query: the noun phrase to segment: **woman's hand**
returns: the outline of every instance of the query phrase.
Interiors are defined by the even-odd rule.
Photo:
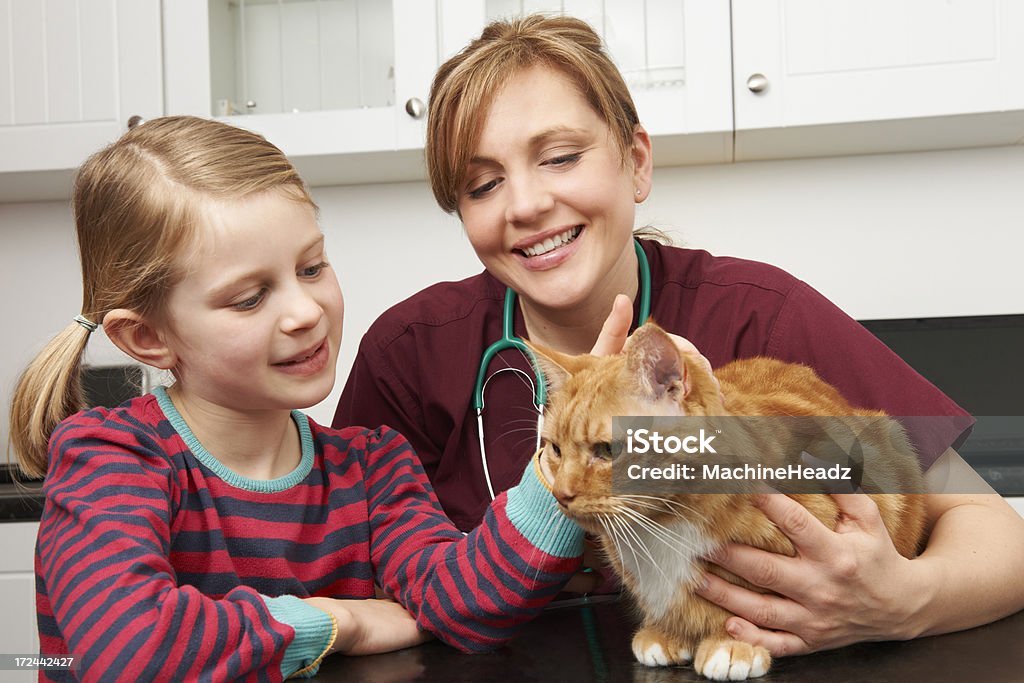
[[[418,645],[432,639],[432,635],[418,629],[414,618],[397,601],[377,599],[353,600],[342,600],[312,596],[303,601],[333,614],[338,623],[338,634],[331,651],[351,655],[367,655],[393,651]]]
[[[841,516],[835,531],[829,530],[797,502],[782,494],[763,494],[755,497],[755,504],[790,538],[797,552],[794,558],[732,543],[710,559],[723,568],[778,595],[766,595],[742,588],[709,573],[698,594],[738,616],[728,619],[726,628],[734,638],[766,648],[777,657],[830,649],[865,640],[906,639],[917,635],[910,619],[917,612],[930,577],[920,575],[928,564],[906,559],[896,551],[873,500],[864,494],[834,494]]]
[[[633,313],[633,307],[629,297],[623,294],[618,294],[614,299],[612,309],[604,323],[597,339],[591,351],[591,355],[600,356],[614,355],[622,351],[626,341],[632,321]]]
[[[596,356],[605,356],[620,353],[624,348],[632,321],[632,303],[627,295],[619,294],[614,300],[612,309],[605,321],[597,339],[590,353]],[[680,352],[690,355],[702,363],[710,376],[718,383],[710,363],[689,340],[669,332],[669,336],[673,341]]]

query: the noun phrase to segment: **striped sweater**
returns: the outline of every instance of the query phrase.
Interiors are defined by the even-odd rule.
[[[520,485],[497,497],[479,528],[464,537],[443,514],[417,458],[401,435],[387,428],[323,429],[297,410],[293,415],[303,445],[300,465],[290,475],[271,481],[248,480],[227,469],[203,449],[162,389],[112,410],[96,409],[70,417],[53,433],[36,557],[37,609],[42,655],[74,653],[80,664],[75,672],[43,672],[56,680],[280,680],[306,667],[329,644],[330,618],[297,598],[313,596],[353,599],[373,597],[375,582],[407,608],[423,629],[463,651],[487,651],[503,644],[550,600],[579,565],[583,532],[558,514],[556,502],[529,467]]]

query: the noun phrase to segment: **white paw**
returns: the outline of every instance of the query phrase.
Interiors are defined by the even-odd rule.
[[[749,675],[751,677],[757,677],[764,676],[767,672],[769,668],[769,662],[765,656],[760,651],[756,651],[750,668]]]
[[[749,663],[741,660],[734,661],[731,655],[731,648],[723,646],[715,650],[705,663],[701,672],[704,676],[713,680],[722,681],[726,680],[739,681],[746,680],[751,674],[751,667]]]
[[[637,660],[644,665],[652,667],[657,666],[667,666],[669,663],[669,659],[660,644],[654,643],[642,648],[638,647],[633,648],[634,654]]]

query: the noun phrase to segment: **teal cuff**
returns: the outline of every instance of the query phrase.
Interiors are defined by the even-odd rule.
[[[535,459],[531,459],[519,484],[507,491],[506,514],[514,526],[532,545],[548,554],[558,557],[577,557],[582,555],[584,533],[578,525],[562,513],[557,502],[551,492],[540,480],[535,464]]]
[[[329,646],[333,628],[332,619],[326,612],[305,602],[294,596],[287,595],[278,597],[262,596],[273,618],[279,622],[288,625],[294,630],[295,638],[287,648],[281,663],[282,678],[286,678],[314,663]],[[313,676],[317,671],[313,670],[308,673]]]

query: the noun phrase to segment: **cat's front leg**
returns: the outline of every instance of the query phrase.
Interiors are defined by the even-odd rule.
[[[653,626],[644,626],[634,636],[632,642],[632,649],[637,661],[647,666],[667,666],[677,664],[688,664],[693,658],[693,644]]]
[[[764,675],[771,666],[771,654],[763,647],[751,645],[723,635],[705,638],[698,646],[694,660],[694,667],[697,672],[710,679],[722,681],[726,680],[739,681]]]

